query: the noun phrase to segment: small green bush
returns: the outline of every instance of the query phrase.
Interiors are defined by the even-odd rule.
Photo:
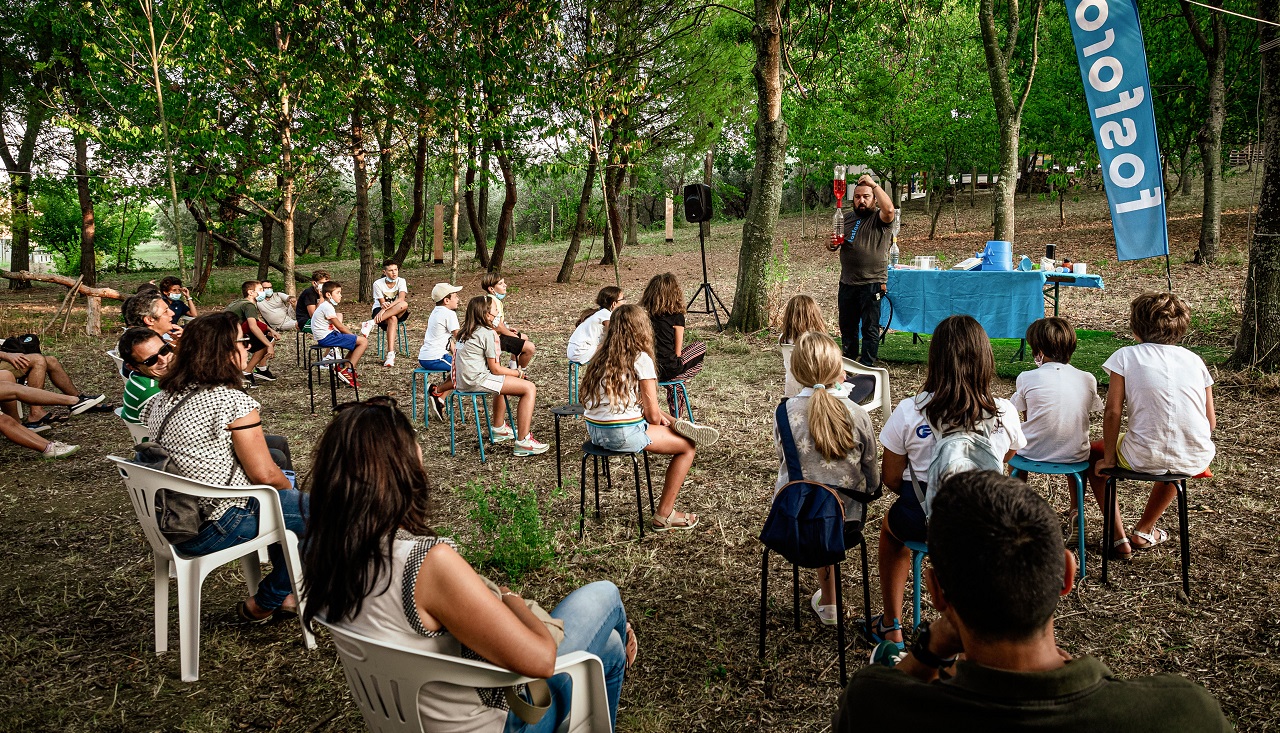
[[[542,568],[554,558],[554,532],[544,525],[539,509],[537,495],[532,484],[509,483],[505,470],[496,484],[487,486],[475,479],[460,490],[468,505],[468,516],[475,530],[471,540],[463,543],[463,555],[473,566],[501,571],[514,583],[525,573]]]

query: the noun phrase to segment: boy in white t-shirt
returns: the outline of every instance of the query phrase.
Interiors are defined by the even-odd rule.
[[[437,384],[430,385],[428,389],[427,402],[436,418],[442,420],[446,396],[454,387],[451,370],[454,361],[449,349],[449,340],[456,337],[461,325],[455,310],[461,301],[457,293],[463,288],[445,283],[437,283],[432,289],[432,298],[436,305],[429,318],[423,344],[418,355],[419,364],[424,369],[447,372],[445,378]]]
[[[342,300],[342,282],[330,281],[323,284],[321,295],[322,300],[314,312],[311,321],[312,334],[319,346],[345,349],[349,352],[347,357],[351,362],[351,368],[342,367],[337,373],[340,379],[350,386],[358,387],[354,370],[368,345],[367,336],[375,324],[371,319],[362,324],[358,334],[352,332],[343,325],[342,313],[337,312],[336,307]]]
[[[384,264],[384,277],[375,281],[372,286],[373,300],[372,318],[375,324],[385,332],[390,346],[387,350],[384,367],[394,366],[397,338],[397,327],[409,318],[407,283],[404,278],[398,277],[399,265],[393,260],[386,260]]]
[[[1018,452],[1019,456],[1034,461],[1054,463],[1080,463],[1088,460],[1090,449],[1089,434],[1091,413],[1103,411],[1103,404],[1098,395],[1095,376],[1069,365],[1077,345],[1075,330],[1066,319],[1053,317],[1036,320],[1028,329],[1025,336],[1039,368],[1018,374],[1015,393],[1009,398],[1014,407],[1025,414],[1022,430],[1026,440],[1026,446]]]
[[[1216,450],[1210,434],[1216,425],[1212,391],[1213,380],[1199,355],[1176,345],[1185,335],[1190,323],[1190,311],[1185,302],[1172,293],[1147,292],[1131,302],[1131,327],[1137,344],[1116,350],[1102,365],[1111,375],[1103,422],[1103,440],[1093,445],[1094,469],[1089,479],[1100,507],[1104,510],[1106,476],[1100,471],[1113,467],[1153,474],[1180,473],[1196,477],[1212,475],[1208,470]],[[1140,519],[1126,537],[1121,516],[1116,511],[1115,542],[1110,550],[1117,559],[1130,559],[1133,550],[1148,550],[1168,540],[1168,532],[1154,525],[1177,495],[1174,483],[1156,482]],[[1128,403],[1128,430],[1122,434],[1119,424]]]

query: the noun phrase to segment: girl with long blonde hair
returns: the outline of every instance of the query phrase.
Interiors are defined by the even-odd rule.
[[[794,397],[785,400],[786,413],[795,445],[811,444],[815,451],[797,451],[804,479],[845,490],[838,492],[844,505],[846,546],[860,543],[866,505],[850,494],[872,495],[881,483],[876,463],[876,443],[871,421],[864,409],[845,398],[835,389],[846,379],[840,349],[827,333],[809,331],[799,334],[792,354],[791,365],[795,379],[802,388]],[[831,567],[818,570],[820,588],[811,598],[811,606],[823,624],[836,625],[835,584]],[[779,467],[775,490],[779,490],[790,481],[781,434],[775,416],[774,441]]]
[[[642,451],[673,456],[666,473],[662,493],[651,524],[656,531],[691,529],[699,523],[697,514],[675,511],[676,499],[695,457],[696,445],[709,445],[718,439],[718,430],[677,419],[662,411],[657,400],[657,371],[654,361],[654,339],[648,316],[642,307],[635,305],[620,305],[614,310],[597,351],[585,370],[580,388],[585,409],[584,417],[591,443],[609,450],[631,453]]]

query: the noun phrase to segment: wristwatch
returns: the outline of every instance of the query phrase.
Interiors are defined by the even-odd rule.
[[[954,664],[957,657],[941,658],[929,649],[929,643],[931,639],[930,628],[930,622],[926,621],[919,625],[917,636],[910,648],[910,655],[924,665],[938,669],[943,669]]]

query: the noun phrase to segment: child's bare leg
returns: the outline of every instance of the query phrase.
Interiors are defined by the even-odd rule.
[[[1105,494],[1107,479],[1096,475],[1094,471],[1095,461],[1091,461],[1089,470],[1087,475],[1088,481],[1100,510],[1105,518],[1108,511],[1105,504]],[[1113,540],[1119,540],[1126,537],[1123,525],[1123,521],[1117,506],[1113,526]],[[1112,548],[1101,548],[1105,552],[1110,552]]]
[[[1155,482],[1142,516],[1134,527],[1135,531],[1139,531],[1150,534],[1163,513],[1175,499],[1177,492],[1175,484],[1164,482]],[[1146,543],[1140,538],[1130,538],[1135,547]]]
[[[0,415],[0,433],[16,444],[37,451],[44,451],[49,442],[35,433],[23,427],[18,421],[7,415]]]
[[[0,397],[0,412],[16,420],[20,417],[17,400],[8,396]],[[5,370],[0,370],[0,392],[17,384],[15,374]],[[39,416],[28,418],[32,420],[38,419]]]
[[[52,356],[45,356],[46,370],[49,378],[58,389],[66,394],[74,396],[79,396],[79,391],[73,384],[68,374],[57,358]]]
[[[817,572],[821,591],[821,605],[834,605],[836,596],[835,577],[830,566],[819,568]]]
[[[502,393],[495,393],[493,400],[493,420],[492,424],[494,428],[500,428],[506,425],[506,400]],[[507,377],[504,381],[503,387],[506,389],[507,383],[516,377]]]
[[[534,356],[536,349],[534,345],[531,341],[525,340],[521,353],[517,357],[517,362],[521,368],[527,367],[532,360]]]
[[[881,520],[881,528],[878,552],[878,563],[881,575],[882,610],[885,622],[891,624],[893,619],[900,618],[904,599],[905,587],[910,570],[910,550],[889,531],[887,518]],[[886,633],[885,638],[899,643],[903,641],[902,631],[898,630]]]
[[[661,497],[656,510],[656,516],[667,517],[673,512],[677,496],[692,465],[695,455],[695,447],[692,442],[665,426],[650,424],[647,428],[647,433],[652,442],[645,449],[652,453],[673,456],[665,476]],[[677,521],[683,517],[676,516]]]
[[[508,378],[505,382],[516,382],[512,386],[513,390],[512,394],[519,397],[516,413],[517,429],[517,439],[523,439],[530,434],[533,414],[535,405],[536,385],[528,380],[517,378]]]
[[[366,336],[357,334],[357,339],[356,346],[350,352],[349,357],[353,369],[357,364],[368,346],[368,340]]]

